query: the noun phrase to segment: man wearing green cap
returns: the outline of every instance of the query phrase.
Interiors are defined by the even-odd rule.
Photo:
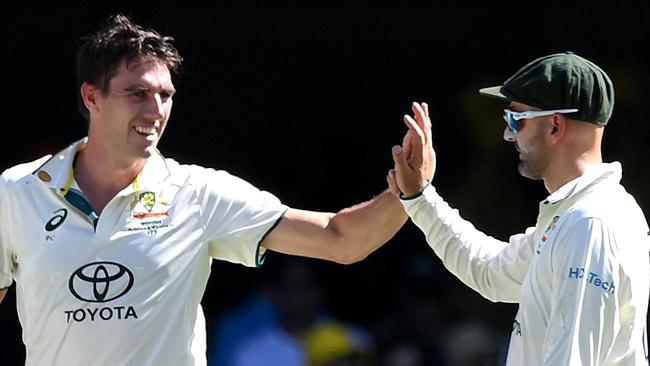
[[[442,199],[430,183],[436,168],[435,152],[432,147],[431,125],[427,104],[413,103],[414,116],[405,116],[404,120],[409,129],[402,145],[393,147],[395,168],[389,172],[388,179],[392,189],[401,192],[402,202],[413,222],[425,233],[429,244],[448,269],[469,286],[491,301],[520,303],[508,350],[507,365],[648,365],[648,353],[646,323],[650,282],[650,230],[642,212],[634,199],[620,184],[622,171],[620,162],[602,163],[601,144],[604,128],[612,114],[614,99],[613,85],[606,73],[593,63],[570,52],[541,57],[524,66],[500,86],[481,89],[481,94],[506,101],[504,139],[513,143],[519,154],[519,172],[526,177],[543,181],[550,194],[539,206],[537,224],[503,242],[485,235],[464,219]]]

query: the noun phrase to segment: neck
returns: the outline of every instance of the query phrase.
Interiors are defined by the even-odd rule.
[[[553,145],[550,150],[551,158],[548,165],[548,170],[544,175],[544,182],[546,187],[549,192],[554,192],[565,184],[582,175],[588,167],[602,163],[601,144],[604,130],[603,128],[587,122],[568,120],[565,133],[560,140]]]
[[[558,154],[559,159],[555,159],[549,166],[549,171],[544,178],[544,183],[547,189],[550,193],[554,192],[565,184],[579,177],[591,166],[602,163],[602,157],[599,146],[573,155],[564,154],[562,153]],[[568,158],[568,156],[573,156],[573,158]]]
[[[133,182],[144,166],[146,159],[142,159],[127,161],[120,161],[112,158],[110,154],[99,146],[89,142],[84,149],[79,151],[74,169],[75,178],[77,183],[86,196],[94,210],[98,213],[102,211],[106,204],[119,192]]]
[[[557,168],[550,174],[544,178],[544,183],[547,189],[551,194],[567,183],[581,176],[588,168],[588,167],[602,163],[602,159],[598,158],[580,159],[576,160],[562,168]]]

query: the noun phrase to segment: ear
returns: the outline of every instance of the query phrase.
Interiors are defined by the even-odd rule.
[[[84,104],[90,113],[97,112],[99,109],[99,101],[101,94],[101,90],[95,86],[85,82],[80,86],[80,93]]]
[[[550,136],[550,141],[554,144],[558,142],[566,135],[567,131],[567,125],[568,123],[565,116],[561,114],[556,114],[551,117]]]

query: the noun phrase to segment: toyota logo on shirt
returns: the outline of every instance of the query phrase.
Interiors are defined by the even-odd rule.
[[[134,282],[134,278],[133,274],[128,268],[121,264],[113,262],[103,261],[86,264],[76,270],[71,276],[69,280],[69,287],[70,291],[77,299],[88,302],[101,303],[112,301],[126,294],[131,288]]]

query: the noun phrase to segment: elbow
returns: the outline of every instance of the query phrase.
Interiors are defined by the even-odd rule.
[[[357,244],[359,244],[343,240],[337,241],[336,249],[330,259],[335,262],[339,264],[348,265],[356,263],[361,261],[367,258],[370,253],[363,252]]]

